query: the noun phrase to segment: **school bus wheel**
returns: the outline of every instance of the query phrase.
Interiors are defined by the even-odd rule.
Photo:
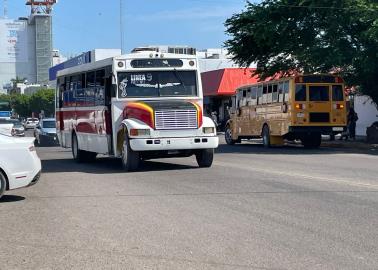
[[[270,135],[270,130],[268,126],[269,125],[264,125],[262,132],[263,143],[264,147],[269,148],[271,146]]]

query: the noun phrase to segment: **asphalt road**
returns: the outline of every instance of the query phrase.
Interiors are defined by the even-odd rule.
[[[296,147],[283,147],[266,150],[261,145],[251,144],[236,145],[232,147],[222,144],[218,150],[213,167],[209,169],[198,169],[194,158],[147,161],[139,173],[122,173],[120,162],[116,159],[100,158],[93,164],[77,164],[73,162],[69,151],[56,147],[39,148],[38,152],[43,162],[43,177],[35,187],[10,192],[0,202],[0,269],[245,269],[378,269],[378,158],[377,153],[327,148],[311,151]]]

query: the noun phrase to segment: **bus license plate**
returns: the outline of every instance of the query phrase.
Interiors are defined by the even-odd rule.
[[[343,131],[344,130],[343,127],[333,127],[333,131]]]

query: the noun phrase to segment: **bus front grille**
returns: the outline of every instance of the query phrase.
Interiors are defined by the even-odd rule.
[[[167,130],[188,129],[198,129],[197,120],[197,110],[165,110],[163,111],[155,111],[155,126],[157,130]]]
[[[328,113],[310,113],[310,122],[313,123],[329,123],[330,121],[330,114]]]

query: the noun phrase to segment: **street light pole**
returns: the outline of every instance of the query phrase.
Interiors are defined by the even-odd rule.
[[[122,55],[124,52],[124,37],[123,20],[123,0],[120,0],[120,36],[121,50]]]

